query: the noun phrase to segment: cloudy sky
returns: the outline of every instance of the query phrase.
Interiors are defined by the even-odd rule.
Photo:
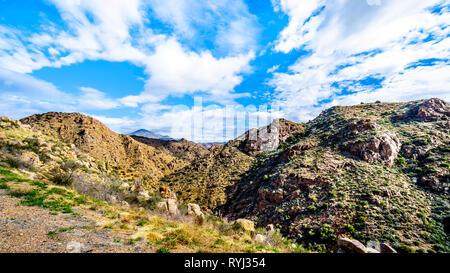
[[[334,105],[347,105],[377,101],[404,101],[434,97],[450,101],[450,0],[224,0],[218,1],[188,0],[0,0],[0,114],[18,118],[49,111],[80,112],[96,117],[120,134],[143,128],[197,141],[223,141],[240,134],[249,127],[261,126],[274,117],[284,117],[297,122],[311,120],[324,109]]]

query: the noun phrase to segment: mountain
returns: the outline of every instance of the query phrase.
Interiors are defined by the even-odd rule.
[[[225,142],[206,142],[202,143],[197,143],[203,146],[205,148],[209,150],[214,146],[219,145],[223,145],[227,143]]]
[[[127,135],[134,136],[138,136],[152,139],[171,140],[176,140],[172,138],[171,137],[162,135],[144,129],[140,129],[138,130],[133,132]]]
[[[336,238],[341,237],[352,237],[366,244],[371,241],[388,242],[401,252],[450,252],[450,202],[449,193],[450,171],[449,153],[450,149],[450,105],[438,98],[404,103],[374,103],[343,107],[333,107],[323,112],[314,120],[304,124],[304,131],[283,143],[277,148],[258,153],[254,164],[227,191],[227,200],[219,209],[228,219],[246,218],[254,220],[262,227],[272,224],[279,228],[283,234],[316,251],[337,251]],[[250,146],[238,144],[246,150]],[[251,145],[250,154],[255,151]]]
[[[173,173],[166,176],[161,179],[162,183],[166,184],[176,193],[179,198],[187,203],[191,202],[199,204],[205,209],[212,211],[222,204],[226,201],[226,196],[225,191],[227,187],[232,185],[238,181],[245,172],[249,169],[255,159],[247,155],[231,145],[216,145],[211,148],[209,153],[197,158],[189,165],[180,169]]]
[[[120,164],[122,151],[128,151],[128,147],[108,146],[98,142],[102,139],[113,142],[108,145],[129,145],[135,152],[127,153],[128,161],[150,167],[154,162],[138,162],[135,157],[136,153],[145,154],[150,151],[155,151],[147,157],[159,161],[163,152],[144,144],[136,143],[128,138],[114,134],[94,119],[78,114],[50,113],[42,116],[36,116],[25,119],[28,124],[5,117],[0,117],[0,228],[0,252],[5,253],[29,252],[36,253],[96,253],[191,252],[287,252],[298,251],[297,245],[292,246],[292,242],[286,241],[277,233],[273,236],[270,246],[261,245],[252,235],[253,230],[246,230],[236,222],[229,222],[211,215],[206,215],[193,204],[186,205],[174,199],[164,199],[158,193],[164,193],[151,188],[141,180],[124,180],[109,170],[102,164],[98,164],[99,158],[91,156],[89,152],[110,161],[117,158]],[[111,150],[101,152],[100,148]],[[79,148],[69,141],[74,141]]]
[[[77,113],[63,113],[51,112],[49,113],[34,115],[21,119],[20,122],[29,125],[33,129],[41,132],[46,135],[59,139],[65,143],[72,144],[79,149],[97,159],[97,164],[109,172],[114,173],[125,179],[132,180],[136,178],[143,179],[149,184],[156,185],[160,178],[189,163],[154,147],[140,143],[129,136],[115,133],[99,121],[93,118]]]
[[[201,145],[188,141],[184,139],[178,140],[168,140],[149,138],[140,136],[132,135],[131,137],[135,140],[139,142],[156,148],[169,154],[173,155],[173,156],[190,162],[203,156],[208,153],[208,150]]]

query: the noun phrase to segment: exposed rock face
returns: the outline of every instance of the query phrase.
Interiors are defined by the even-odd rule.
[[[200,217],[204,216],[203,212],[201,210],[199,205],[191,203],[189,203],[187,209],[188,207],[188,215],[191,215]]]
[[[381,126],[374,122],[370,119],[363,119],[355,121],[354,121],[349,124],[348,125],[346,129],[347,131],[346,136],[351,136],[358,135],[359,132],[370,130],[376,130],[380,128],[380,127]]]
[[[398,252],[389,245],[385,243],[381,243],[383,244],[380,244],[380,252],[383,253],[396,253]]]
[[[360,156],[364,160],[368,162],[385,162],[388,166],[392,166],[401,148],[401,143],[395,133],[385,133],[380,136],[374,137],[367,142],[355,142],[349,145],[348,150],[354,154]]]
[[[252,155],[256,155],[261,152],[270,151],[276,150],[280,145],[282,143],[286,141],[289,137],[294,136],[300,134],[304,131],[304,127],[302,124],[296,123],[282,119],[275,119],[270,125],[263,127],[259,129],[252,129],[247,132],[232,142],[242,151],[247,154]]]
[[[368,252],[366,248],[363,244],[356,240],[345,238],[339,238],[337,242],[338,247],[339,247],[345,251],[347,252],[362,253],[368,253]]]
[[[444,101],[439,99],[434,98],[429,100],[428,100],[421,104],[415,109],[413,110],[417,111],[416,116],[421,119],[425,121],[431,121],[441,119],[446,119],[450,117],[450,108],[449,104]]]

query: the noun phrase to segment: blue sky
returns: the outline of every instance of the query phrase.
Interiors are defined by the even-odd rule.
[[[235,137],[249,128],[264,125],[279,116],[300,122],[311,120],[326,108],[336,105],[348,105],[374,101],[404,101],[434,97],[450,100],[450,27],[450,1],[446,0],[327,0],[235,0],[213,1],[183,0],[42,0],[0,0],[0,114],[20,118],[31,114],[51,111],[80,112],[96,117],[117,132],[126,133],[142,128],[177,137],[183,137],[196,141],[224,141]]]

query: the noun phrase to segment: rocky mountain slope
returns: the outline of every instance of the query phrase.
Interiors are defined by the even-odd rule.
[[[210,152],[196,159],[189,165],[161,179],[162,183],[168,185],[177,195],[182,200],[186,202],[192,202],[201,205],[204,209],[213,210],[226,201],[225,189],[237,182],[253,163],[254,158],[250,157],[231,145],[216,145],[210,149]]]
[[[0,166],[7,175],[0,180],[8,195],[17,198],[45,198],[52,195],[47,190],[30,194],[16,193],[15,185],[23,180],[35,187],[45,182],[49,190],[69,178],[73,183],[67,187],[78,194],[107,201],[104,205],[125,208],[131,204],[152,213],[162,208],[176,219],[191,210],[196,216],[179,231],[189,229],[190,246],[177,244],[176,249],[195,249],[195,239],[210,251],[253,249],[250,251],[289,251],[338,252],[343,249],[365,252],[393,248],[401,252],[450,252],[450,204],[449,191],[450,169],[450,105],[438,98],[404,103],[373,103],[342,107],[333,107],[323,112],[315,119],[305,124],[294,123],[283,119],[275,120],[271,125],[250,131],[224,145],[213,145],[209,150],[185,140],[175,141],[152,140],[145,137],[117,135],[97,120],[80,114],[50,113],[28,117],[18,122],[3,117],[0,123]],[[209,214],[206,225],[212,225],[214,236],[200,239],[194,236],[202,227],[191,229],[203,212]],[[233,241],[243,233],[234,233],[228,230],[253,225],[242,218],[252,220],[259,229],[246,234],[249,244]],[[149,222],[155,235],[149,236],[149,230],[142,231],[133,221],[137,231],[153,238],[177,236],[158,229],[154,218]],[[70,213],[67,203],[77,205],[72,197],[63,204],[49,200],[36,204]],[[272,235],[275,229],[292,241]],[[151,244],[166,239],[144,239]],[[226,218],[212,217],[213,213]],[[125,223],[118,222],[114,229]],[[287,246],[296,241],[294,248]],[[79,168],[73,169],[74,161]]]
[[[45,135],[53,137],[69,144],[73,144],[79,149],[95,158],[99,167],[108,172],[113,172],[125,179],[131,180],[138,178],[145,180],[147,183],[155,185],[160,178],[189,163],[165,151],[148,145],[143,144],[126,135],[120,135],[113,132],[107,127],[96,119],[77,113],[59,113],[51,112],[45,114],[35,115],[22,119],[22,123],[30,125],[33,130],[41,132]]]
[[[199,158],[209,153],[209,151],[201,145],[183,139],[181,140],[170,140],[154,139],[140,136],[136,136],[132,135],[131,137],[135,140],[142,143],[158,149],[177,158],[190,162],[195,159]]]
[[[58,130],[49,125],[48,134],[44,134],[19,121],[14,121],[7,117],[0,117],[0,252],[281,252],[304,251],[300,246],[282,237],[279,233],[260,231],[256,232],[253,226],[243,219],[233,222],[202,212],[196,204],[183,204],[166,191],[153,189],[141,180],[125,180],[115,173],[106,170],[103,165],[98,164],[98,159],[81,149],[87,149],[97,135],[91,138],[75,137],[71,131],[84,131],[99,130],[102,125],[93,120],[82,128],[67,125]],[[121,138],[106,130],[104,137],[114,141]],[[149,151],[151,147],[138,142],[136,150]],[[115,156],[120,159],[121,155],[111,152],[111,159]],[[256,239],[262,236],[271,244]],[[109,159],[108,154],[98,153],[103,158]],[[66,142],[75,141],[80,148]],[[42,124],[37,124],[41,128],[47,128]]]
[[[230,219],[243,217],[255,220],[261,226],[275,224],[284,234],[317,251],[336,251],[336,239],[342,236],[355,238],[365,243],[372,241],[389,242],[401,251],[444,252],[450,251],[449,231],[450,219],[449,187],[450,177],[449,163],[450,139],[450,104],[437,99],[404,103],[375,103],[346,107],[334,107],[325,111],[318,117],[305,125],[304,132],[284,143],[277,149],[260,153],[252,167],[229,189],[226,203],[220,209]]]

